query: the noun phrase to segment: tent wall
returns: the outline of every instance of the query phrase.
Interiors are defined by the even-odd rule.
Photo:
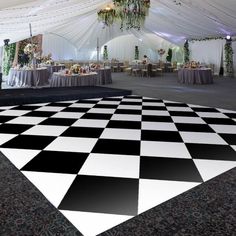
[[[50,53],[52,54],[52,58],[57,61],[64,60],[76,60],[77,58],[77,51],[76,47],[72,44],[66,39],[60,36],[53,34],[44,34],[43,37],[43,46],[42,44],[43,55],[47,55]]]
[[[112,58],[120,60],[125,60],[130,61],[134,60],[135,52],[135,46],[139,46],[139,51],[140,59],[142,59],[144,55],[147,55],[153,62],[157,62],[160,58],[157,52],[157,50],[161,48],[165,49],[166,53],[161,60],[165,61],[167,53],[169,48],[173,48],[173,54],[172,61],[177,61],[182,64],[183,60],[183,50],[179,47],[153,34],[144,34],[140,36],[142,37],[137,37],[133,35],[127,35],[118,37],[105,44],[108,46],[108,56],[111,61]]]
[[[214,64],[214,72],[215,74],[219,74],[221,65],[222,63],[222,55],[224,54],[224,50],[225,40],[221,39],[217,39],[219,40],[198,41],[190,42],[189,46],[190,48],[190,59],[193,60],[198,61],[201,63],[210,64]]]

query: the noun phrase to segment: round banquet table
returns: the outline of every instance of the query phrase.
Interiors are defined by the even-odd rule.
[[[57,72],[54,72],[51,78],[50,83],[50,87],[63,87],[82,86],[96,86],[98,83],[98,74],[95,72],[93,72],[89,74],[76,74],[68,75]]]
[[[49,73],[47,69],[45,68],[38,68],[34,70],[32,69],[10,69],[7,81],[7,83],[9,86],[20,87],[30,87],[47,85],[49,82]]]
[[[65,69],[65,65],[44,65],[43,67],[47,68],[48,71],[51,75],[55,72],[59,72],[61,70]]]
[[[98,73],[98,78],[100,86],[101,85],[108,84],[112,83],[112,76],[111,69],[109,68],[102,68],[95,71]]]
[[[213,78],[211,69],[207,68],[200,68],[196,69],[182,68],[184,69],[179,69],[178,74],[178,82],[182,83],[193,84],[212,84],[213,82]]]

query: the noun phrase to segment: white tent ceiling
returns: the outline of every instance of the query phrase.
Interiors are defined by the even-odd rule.
[[[8,38],[13,42],[21,40],[29,37],[29,23],[32,23],[33,35],[49,32],[59,35],[65,38],[78,48],[85,47],[95,47],[97,37],[99,37],[101,45],[115,37],[126,34],[126,31],[121,32],[118,26],[103,29],[103,24],[97,21],[97,11],[112,1],[106,0],[38,0],[34,1],[18,0],[0,0],[0,45],[3,45],[3,40]],[[215,36],[236,35],[236,0],[179,0],[175,1],[171,0],[151,0],[151,8],[143,30],[139,32],[132,30],[128,33],[132,33],[138,37],[142,37],[145,33],[153,33],[166,39],[176,44],[182,44],[186,38],[197,38]]]

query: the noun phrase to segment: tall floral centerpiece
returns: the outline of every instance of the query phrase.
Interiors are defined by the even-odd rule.
[[[160,57],[160,61],[162,61],[162,58],[165,53],[165,50],[161,48],[162,49],[158,49],[157,51]]]
[[[33,61],[34,55],[35,54],[37,49],[37,45],[36,44],[32,44],[30,43],[26,45],[24,49],[24,53],[29,57],[31,65],[32,63],[33,65]]]
[[[104,61],[108,60],[108,48],[106,44],[104,47],[103,55],[103,59]]]
[[[226,41],[224,48],[225,52],[225,63],[227,76],[233,77],[234,73],[233,66],[234,65],[233,60],[233,55],[234,51],[233,53],[232,42],[230,41]]]
[[[135,60],[139,60],[139,47],[137,46],[135,46]]]

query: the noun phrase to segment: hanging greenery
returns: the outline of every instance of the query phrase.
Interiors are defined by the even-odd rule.
[[[110,8],[111,7],[106,7],[108,8],[102,9],[97,13],[98,15],[98,20],[104,23],[104,26],[108,26],[108,27],[114,24],[114,22],[116,18],[116,14],[115,10]]]
[[[104,47],[103,55],[103,59],[104,61],[108,60],[108,49],[106,44]]]
[[[184,45],[184,59],[185,63],[189,62],[190,58],[190,56],[189,43],[187,39]]]
[[[139,50],[138,46],[135,46],[135,60],[139,60]]]
[[[200,38],[190,39],[189,42],[202,41],[208,41],[212,40],[225,39],[222,37],[207,37],[205,38]]]
[[[104,9],[100,10],[98,13],[98,20],[103,22],[105,27],[106,26],[110,26],[114,24],[115,22],[120,23],[120,29],[123,30],[125,26],[126,30],[128,30],[133,28],[134,29],[140,30],[142,26],[143,26],[147,15],[148,15],[150,6],[150,0],[113,0],[114,8],[114,9],[108,6]]]
[[[172,49],[170,48],[169,47],[168,54],[166,57],[166,61],[168,62],[171,62],[172,60]]]
[[[16,43],[12,43],[14,44],[9,44],[8,46],[4,46],[3,64],[3,73],[4,75],[8,75],[9,73],[9,71],[11,67],[14,60],[15,53],[16,47]]]
[[[233,53],[232,42],[228,42],[226,41],[224,49],[225,51],[225,60],[226,72],[228,76],[233,77],[234,72],[233,69]]]

